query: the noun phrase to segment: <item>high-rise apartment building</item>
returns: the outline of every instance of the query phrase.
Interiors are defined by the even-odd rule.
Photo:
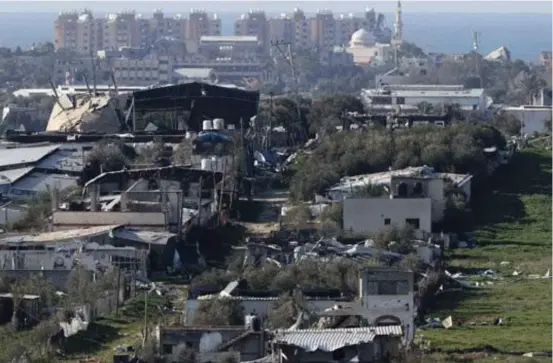
[[[295,37],[294,46],[300,48],[309,48],[312,46],[311,37],[311,33],[310,20],[306,17],[304,13],[301,9],[295,8],[293,13],[292,18],[294,22],[295,30]]]
[[[152,18],[145,18],[132,11],[125,11],[115,14],[109,14],[104,18],[95,19],[90,11],[61,13],[55,22],[54,41],[55,50],[68,49],[81,54],[89,54],[98,50],[107,49],[116,49],[124,47],[147,47],[156,41],[163,38],[170,38],[182,41],[190,39],[199,41],[200,37],[206,35],[221,35],[221,22],[215,13],[211,18],[205,11],[197,10],[192,10],[189,19],[179,16],[166,18],[160,10],[156,10]]]
[[[281,16],[277,18],[272,18],[268,20],[268,26],[269,40],[272,42],[281,42],[293,44],[295,43],[295,22],[291,17],[286,14],[281,14]]]
[[[221,19],[215,13],[210,17],[206,11],[198,9],[191,9],[187,23],[185,35],[187,40],[192,40],[198,42],[202,36],[207,36],[212,35],[217,36],[221,35]]]
[[[360,29],[364,29],[368,30],[368,21],[364,18],[354,16],[352,13],[346,14],[348,15],[340,14],[335,20],[335,45],[343,46],[348,45],[352,34]]]
[[[264,11],[254,9],[250,9],[248,13],[241,15],[240,19],[236,20],[234,30],[234,34],[238,36],[256,36],[266,50],[270,48],[269,23]]]
[[[311,41],[314,47],[321,49],[327,49],[335,45],[336,23],[333,13],[329,10],[318,10],[314,17],[310,19],[311,31],[310,33],[311,37]]]

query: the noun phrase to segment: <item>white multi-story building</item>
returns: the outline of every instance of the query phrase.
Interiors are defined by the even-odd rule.
[[[392,105],[417,105],[424,102],[437,106],[437,105],[458,104],[462,110],[469,111],[484,111],[492,104],[493,100],[486,96],[484,89],[466,89],[461,85],[389,85],[382,88],[372,89],[365,89],[361,91],[361,96],[367,105],[379,105],[383,104]]]
[[[172,83],[173,75],[173,63],[170,57],[164,56],[159,56],[155,57],[148,57],[141,59],[134,59],[118,58],[113,60],[113,69],[116,80],[120,83],[131,86],[146,86],[154,84],[167,84]]]

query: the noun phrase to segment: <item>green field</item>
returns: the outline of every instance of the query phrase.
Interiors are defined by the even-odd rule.
[[[421,331],[423,335],[430,339],[432,348],[474,348],[488,346],[504,351],[520,351],[525,352],[550,351],[552,339],[552,279],[530,280],[512,276],[514,269],[523,272],[523,276],[530,274],[543,274],[551,268],[552,254],[551,215],[551,167],[552,161],[550,152],[533,149],[528,149],[516,155],[511,164],[503,169],[492,179],[490,190],[473,197],[473,212],[476,222],[475,233],[478,247],[472,250],[460,249],[453,251],[448,269],[452,272],[470,273],[484,269],[492,269],[505,278],[484,289],[473,292],[463,291],[446,292],[440,295],[429,316],[443,318],[448,316],[468,322],[489,321],[499,317],[505,322],[502,326],[471,326],[464,324],[447,330],[439,329]],[[501,356],[501,361],[511,361],[529,358],[515,357]],[[502,260],[510,263],[501,265]]]

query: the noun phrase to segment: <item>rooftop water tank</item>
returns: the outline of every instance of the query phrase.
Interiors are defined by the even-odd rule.
[[[210,171],[212,167],[211,163],[211,159],[202,159],[201,162],[201,168],[202,170],[206,170]]]
[[[224,129],[224,120],[219,118],[213,120],[213,128],[216,130],[220,130]]]
[[[213,122],[210,120],[204,120],[202,126],[202,130],[205,131],[213,130]]]

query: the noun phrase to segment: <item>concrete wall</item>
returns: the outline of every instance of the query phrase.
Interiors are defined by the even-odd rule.
[[[544,122],[547,118],[551,116],[552,110],[551,108],[532,108],[512,107],[504,108],[504,112],[512,115],[518,119],[523,123],[523,133],[531,134],[535,132],[542,132],[546,131]]]
[[[401,177],[391,177],[391,188],[393,192],[395,192],[398,184],[402,182],[407,184],[409,196],[411,195],[415,183],[420,182],[423,187],[423,195],[432,200],[431,206],[432,214],[431,213],[432,222],[438,222],[442,220],[444,215],[445,209],[444,182],[443,178],[421,178]],[[415,197],[421,197],[412,195]]]
[[[343,220],[344,230],[359,234],[370,234],[375,233],[387,227],[385,223],[388,218],[390,222],[389,226],[395,226],[399,228],[405,227],[406,223],[406,219],[419,219],[419,232],[425,232],[430,233],[432,221],[431,214],[431,208],[432,200],[429,198],[398,198],[394,199],[376,198],[352,198],[344,200],[343,215]]]
[[[22,280],[27,279],[33,276],[41,273],[45,280],[49,282],[58,290],[65,290],[66,288],[68,278],[71,270],[9,270],[2,270],[0,273],[4,277]]]
[[[87,212],[65,211],[55,211],[53,214],[53,225],[56,230],[63,229],[70,229],[84,227],[107,225],[125,225],[139,227],[148,227],[154,230],[165,229],[166,223],[165,214],[160,212],[143,213],[125,212]]]
[[[163,328],[158,326],[155,333],[158,346],[163,354],[169,357],[176,353],[176,349],[179,344],[190,344],[195,351],[201,354],[208,355],[213,352],[222,344],[245,334],[248,330],[243,327],[220,327],[216,328],[200,327],[185,327]],[[231,346],[233,351],[240,351],[240,357],[242,361],[246,361],[258,359],[264,356],[265,352],[264,336],[263,332],[253,332]]]
[[[18,209],[13,209],[9,207],[4,207],[0,208],[0,225],[4,225],[14,223],[20,220],[25,214],[26,213],[22,210]]]

